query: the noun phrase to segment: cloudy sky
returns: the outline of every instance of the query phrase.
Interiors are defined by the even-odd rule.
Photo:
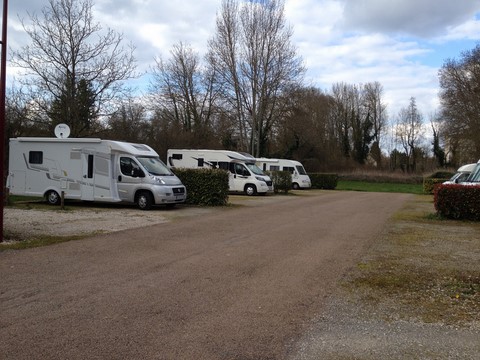
[[[419,109],[427,120],[438,108],[438,70],[447,58],[459,58],[462,51],[473,49],[480,41],[480,1],[476,0],[286,0],[286,17],[294,32],[293,41],[308,70],[306,76],[307,83],[328,91],[334,83],[341,82],[356,84],[377,81],[383,85],[390,117],[396,116],[400,108],[405,107],[412,96],[416,98]],[[124,34],[125,38],[136,46],[136,56],[140,71],[147,71],[157,55],[168,57],[172,45],[181,41],[192,46],[200,55],[205,52],[207,41],[213,35],[216,14],[220,7],[221,0],[94,0],[94,17],[104,28],[109,27]],[[28,44],[29,40],[23,31],[19,18],[28,23],[29,14],[38,13],[49,0],[9,1],[8,44],[11,50]],[[141,90],[148,82],[145,77],[135,83]]]

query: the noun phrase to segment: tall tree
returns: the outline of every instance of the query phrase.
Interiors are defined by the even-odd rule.
[[[434,157],[436,158],[437,164],[439,167],[443,167],[445,165],[446,155],[445,157],[445,152],[441,145],[441,136],[439,123],[436,118],[436,116],[432,116],[430,120],[430,122],[432,130],[433,138],[432,142],[433,150]]]
[[[468,149],[467,157],[474,159],[480,158],[480,43],[473,49],[468,51],[462,52],[460,59],[452,59],[446,60],[439,72],[439,77],[441,90],[440,95],[441,107],[444,124],[444,133],[448,135],[447,143],[452,144],[459,144],[459,148]]]
[[[370,83],[366,85],[354,85],[343,83],[337,83],[332,86],[332,95],[334,103],[333,110],[331,114],[332,121],[335,125],[338,142],[343,150],[343,154],[345,158],[351,158],[360,164],[364,164],[367,160],[370,153],[371,143],[375,140],[379,143],[380,139],[380,135],[384,125],[383,113],[385,109],[381,104],[381,95],[380,91],[381,87],[378,83]],[[378,146],[377,157],[381,157],[380,151]]]
[[[417,150],[419,147],[424,131],[423,118],[417,107],[415,98],[411,97],[408,106],[403,108],[399,111],[397,124],[396,127],[396,135],[406,155],[407,161],[406,167],[408,172],[415,171],[417,162]]]
[[[189,46],[179,42],[171,49],[171,57],[166,61],[161,58],[156,58],[156,64],[152,71],[153,76],[150,87],[155,100],[156,107],[174,124],[178,124],[177,128],[182,129],[185,134],[190,135],[189,145],[194,146],[207,142],[211,129],[214,113],[216,92],[213,85],[214,72],[210,72],[201,66],[199,55]]]
[[[364,105],[370,121],[372,125],[372,134],[371,132],[372,142],[370,150],[370,154],[377,164],[378,167],[382,167],[382,161],[381,144],[383,137],[383,132],[385,131],[387,119],[387,110],[386,105],[383,101],[383,86],[378,82],[374,82],[365,84],[363,89],[364,93]]]
[[[100,25],[94,22],[92,12],[93,0],[49,0],[48,5],[43,8],[41,16],[34,14],[30,15],[31,25],[22,20],[23,28],[30,37],[32,43],[13,53],[13,62],[26,71],[22,81],[32,89],[32,101],[37,102],[35,107],[41,114],[60,115],[59,109],[52,112],[52,108],[63,107],[61,113],[68,117],[64,119],[55,118],[51,120],[52,128],[58,120],[69,124],[72,129],[72,136],[89,136],[95,129],[94,123],[98,120],[98,116],[108,114],[114,101],[123,95],[125,89],[123,81],[135,76],[135,60],[133,56],[134,48],[130,45],[123,47],[123,36],[110,29],[104,31]],[[93,102],[86,112],[85,95]]]
[[[238,123],[238,137],[244,150],[248,150],[255,156],[263,155],[266,151],[269,137],[275,122],[283,116],[286,110],[284,102],[279,101],[283,93],[301,83],[304,67],[291,42],[292,30],[286,23],[284,9],[284,0],[263,0],[247,2],[236,0],[223,0],[216,22],[216,33],[210,41],[208,58],[211,66],[218,73],[217,80],[222,87],[225,102],[230,108]]]

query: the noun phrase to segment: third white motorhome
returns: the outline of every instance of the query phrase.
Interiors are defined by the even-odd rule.
[[[467,179],[460,183],[463,185],[479,185],[480,183],[480,159],[476,164],[474,168],[472,169],[470,174]]]
[[[477,165],[477,163],[470,163],[472,164],[467,164],[460,167],[459,167],[457,171],[449,180],[444,182],[443,184],[456,184],[460,183],[465,182]]]
[[[264,171],[287,171],[291,173],[292,177],[292,185],[293,189],[305,189],[311,187],[311,181],[308,175],[303,166],[300,162],[294,160],[286,159],[262,158],[256,158],[256,164]]]
[[[9,169],[7,185],[11,194],[45,197],[50,204],[59,204],[62,191],[65,199],[74,199],[91,201],[136,203],[140,209],[147,210],[154,204],[171,206],[186,201],[186,189],[177,176],[173,174],[159,158],[157,153],[147,145],[115,141],[103,140],[96,138],[10,138]]]
[[[210,168],[218,168],[223,169],[229,172],[229,190],[232,192],[243,192],[248,195],[263,194],[273,191],[272,179],[261,171],[255,163],[255,158],[250,154],[226,150],[214,150],[206,149],[202,150],[192,149],[168,149],[167,154],[167,165],[171,168],[189,168],[193,169]]]

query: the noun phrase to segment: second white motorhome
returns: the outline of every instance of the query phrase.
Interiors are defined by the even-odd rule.
[[[171,168],[189,168],[193,169],[210,168],[218,168],[223,169],[229,172],[229,190],[232,192],[243,192],[248,195],[265,194],[268,192],[273,192],[273,184],[271,179],[261,171],[255,163],[255,158],[249,154],[234,151],[224,150],[216,150],[172,149],[167,150],[167,165]]]
[[[175,176],[159,158],[158,154],[150,147],[146,145],[92,138],[14,138],[10,140],[9,157],[9,170],[7,185],[11,194],[45,197],[50,204],[59,204],[63,192],[65,199],[74,199],[90,201],[135,203],[142,210],[150,209],[153,205],[163,205],[172,206],[186,201],[186,189],[177,176]]]
[[[292,177],[292,185],[293,189],[304,189],[311,188],[311,182],[310,178],[301,163],[297,161],[288,159],[261,158],[256,158],[256,164],[264,171],[287,171],[291,173]]]

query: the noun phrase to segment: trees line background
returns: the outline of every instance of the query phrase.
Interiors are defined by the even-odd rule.
[[[217,15],[215,32],[209,40],[207,53],[203,58],[189,45],[180,42],[174,45],[167,57],[158,57],[149,72],[151,78],[148,91],[140,96],[127,86],[128,80],[138,77],[133,44],[126,44],[123,35],[103,27],[92,18],[93,0],[51,0],[39,15],[34,14],[21,23],[32,42],[13,54],[12,64],[23,70],[23,74],[7,91],[6,138],[24,136],[52,136],[55,125],[66,122],[71,128],[71,137],[95,137],[145,143],[151,146],[164,158],[168,148],[220,148],[250,152],[255,156],[290,158],[300,160],[310,172],[351,170],[361,168],[418,172],[430,171],[437,167],[455,166],[480,159],[480,46],[462,53],[459,60],[447,59],[439,72],[441,110],[426,121],[412,96],[407,107],[401,109],[398,114],[388,114],[383,98],[383,85],[374,81],[364,84],[335,83],[326,91],[305,84],[303,76],[306,70],[291,41],[293,30],[286,24],[283,0],[244,2],[237,0],[222,0]],[[427,128],[431,129],[433,139],[425,140]]]

